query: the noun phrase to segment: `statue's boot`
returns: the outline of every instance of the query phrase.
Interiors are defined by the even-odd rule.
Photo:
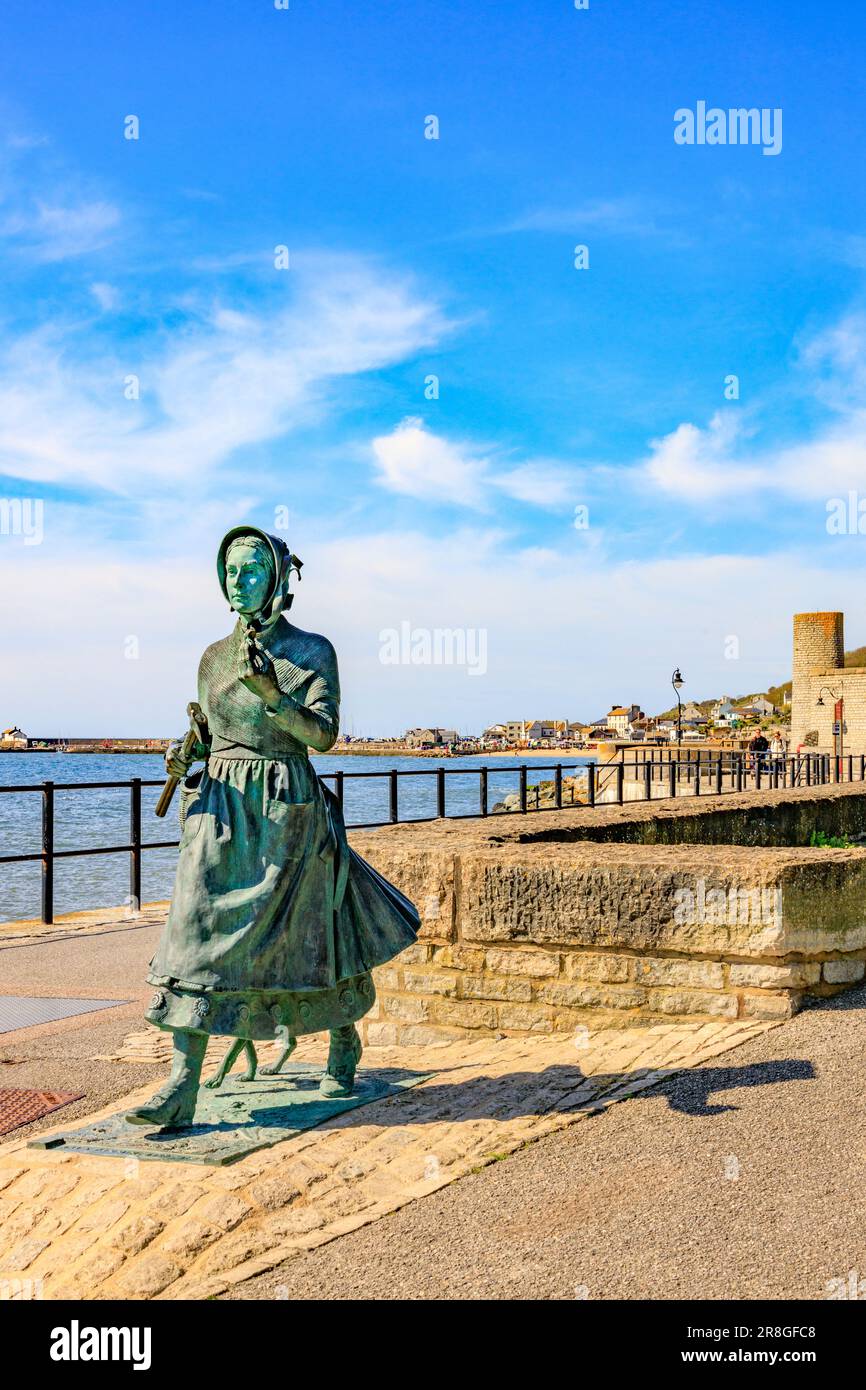
[[[360,1037],[354,1024],[331,1030],[327,1068],[320,1084],[320,1095],[329,1099],[347,1096],[352,1093],[357,1065],[362,1053],[362,1045]]]
[[[209,1035],[185,1030],[173,1030],[174,1050],[172,1068],[168,1082],[144,1105],[126,1114],[128,1123],[175,1129],[192,1125],[198,1094],[201,1071]]]

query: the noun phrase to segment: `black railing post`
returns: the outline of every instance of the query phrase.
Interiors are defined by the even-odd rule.
[[[736,790],[739,794],[743,791],[744,759],[742,752],[739,752],[736,763]]]
[[[390,810],[390,819],[392,823],[396,823],[399,819],[398,798],[398,778],[396,770],[391,770],[389,774]]]
[[[587,804],[593,808],[596,803],[596,763],[589,763],[587,767]]]
[[[643,765],[644,779],[644,795],[646,801],[652,799],[652,766],[650,762],[645,760]]]
[[[677,794],[677,772],[678,764],[669,759],[668,767],[669,789],[669,794],[671,798],[675,798]]]
[[[133,777],[130,783],[130,873],[129,884],[130,906],[133,914],[139,914],[141,905],[142,859],[141,815],[141,778]]]
[[[559,810],[562,806],[562,764],[556,764],[555,769],[554,795],[555,807]]]
[[[488,769],[483,766],[480,770],[479,798],[480,800],[480,814],[487,817],[488,811]]]
[[[444,818],[446,814],[446,800],[445,769],[441,767],[437,769],[437,817]]]
[[[519,789],[520,809],[521,813],[527,812],[527,767],[524,765],[519,768]]]
[[[847,760],[848,764],[847,771],[847,779],[849,783],[853,781],[853,755],[849,754]]]
[[[338,771],[335,776],[335,796],[342,811],[344,804],[344,776],[343,771]]]
[[[720,751],[717,762],[716,775],[716,790],[717,794],[721,794],[723,785],[723,756]]]
[[[44,781],[42,792],[42,921],[47,924],[53,924],[54,918],[54,781]]]
[[[858,780],[864,781],[864,774],[866,774],[866,755],[862,754],[860,756],[860,779]]]
[[[624,766],[621,761],[616,767],[616,780],[617,804],[622,805],[624,798]]]

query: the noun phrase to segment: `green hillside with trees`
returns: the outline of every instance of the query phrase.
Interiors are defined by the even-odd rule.
[[[770,688],[765,691],[760,691],[738,696],[729,696],[735,707],[747,704],[763,695],[769,701],[780,710],[784,709],[786,695],[790,700],[792,683],[790,679],[782,684]],[[845,653],[845,668],[859,668],[866,667],[866,646],[862,646]],[[719,697],[698,701],[683,699],[683,704],[695,704],[707,716]],[[676,716],[676,705],[655,717],[660,718],[671,718]]]

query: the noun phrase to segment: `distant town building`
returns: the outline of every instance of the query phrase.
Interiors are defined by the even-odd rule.
[[[482,741],[489,744],[494,743],[505,743],[507,739],[507,725],[501,724],[494,724],[485,729],[482,734]]]
[[[547,720],[534,720],[526,727],[526,741],[537,741],[554,739],[563,728],[563,721]]]
[[[757,697],[737,707],[736,713],[743,719],[758,719],[771,718],[778,712],[773,704],[762,697]]]
[[[682,714],[682,722],[692,724],[704,724],[707,720],[707,716],[703,710],[698,705],[693,702],[689,702],[684,706]]]
[[[772,717],[778,713],[777,708],[768,700],[762,696],[757,696],[751,702],[752,707],[757,711],[760,716],[768,718]]]
[[[606,719],[606,724],[618,734],[621,736],[624,732],[628,723],[628,712],[625,707],[619,706],[613,706]]]
[[[442,728],[419,728],[407,731],[404,737],[404,742],[407,747],[416,748],[430,748],[449,745],[458,742],[458,735],[456,731]]]
[[[481,735],[485,742],[502,741],[506,747],[542,743],[558,745],[587,741],[590,736],[592,726],[566,719],[520,719],[492,725]]]
[[[626,737],[632,727],[647,719],[639,705],[633,704],[627,707],[623,706],[613,706],[606,718],[607,726],[614,731],[620,737]]]
[[[7,751],[15,751],[26,750],[28,746],[28,737],[18,726],[14,726],[3,731],[0,737],[0,749]]]

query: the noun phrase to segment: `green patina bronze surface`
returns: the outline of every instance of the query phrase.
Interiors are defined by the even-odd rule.
[[[415,906],[349,847],[340,803],[320,782],[309,760],[309,751],[326,752],[338,737],[340,691],[336,655],[328,639],[294,626],[288,619],[290,576],[301,564],[281,539],[245,525],[229,532],[220,546],[216,568],[223,591],[238,619],[231,634],[206,649],[199,666],[198,699],[206,724],[207,741],[195,742],[196,769],[174,745],[167,757],[168,772],[179,777],[182,833],[174,892],[167,922],[147,977],[155,990],[146,1017],[158,1027],[175,1030],[176,1052],[171,1081],[150,1107],[129,1116],[132,1123],[146,1124],[157,1113],[166,1125],[190,1124],[204,1050],[194,1039],[212,1033],[253,1040],[331,1030],[332,1038],[324,1093],[333,1095],[351,1085],[361,1045],[353,1026],[373,1005],[375,993],[370,972],[415,941],[420,921]]]
[[[273,1146],[345,1112],[408,1089],[429,1078],[430,1073],[410,1073],[397,1069],[379,1069],[373,1074],[359,1072],[352,1095],[327,1100],[319,1092],[320,1068],[308,1063],[293,1063],[280,1080],[263,1078],[245,1083],[239,1074],[230,1075],[219,1090],[200,1089],[192,1125],[178,1130],[129,1126],[121,1115],[29,1142],[29,1147],[87,1153],[97,1156],[122,1156],[148,1160],[197,1162],[212,1165],[229,1165],[260,1149]]]

